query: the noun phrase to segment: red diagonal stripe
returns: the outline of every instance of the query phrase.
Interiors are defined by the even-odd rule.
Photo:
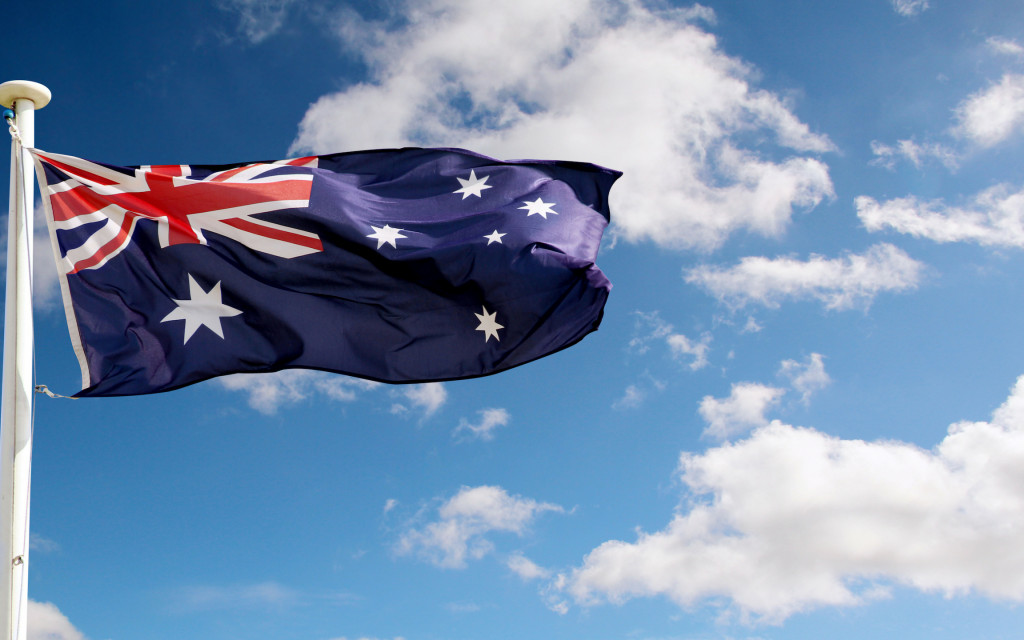
[[[45,156],[38,156],[45,162],[69,174],[103,185],[114,185],[120,183],[78,168],[70,166]]]
[[[72,189],[54,194],[50,198],[55,221],[66,221],[78,216],[90,214],[106,207],[110,202],[85,186],[78,186]]]
[[[207,179],[207,181],[214,182],[222,182],[255,165],[244,165],[233,169],[227,170],[212,177]]]
[[[318,251],[322,251],[323,247],[322,243],[318,237],[310,237],[278,229],[257,224],[249,220],[242,218],[232,218],[221,221],[226,225],[261,236],[309,248]]]
[[[185,176],[184,170],[182,165],[151,165],[145,171],[157,174],[174,177]]]
[[[100,263],[111,253],[116,250],[125,243],[126,237],[129,233],[136,216],[129,211],[123,220],[118,233],[98,250],[89,257],[76,263],[73,269],[68,273],[75,273],[81,270],[87,269]]]

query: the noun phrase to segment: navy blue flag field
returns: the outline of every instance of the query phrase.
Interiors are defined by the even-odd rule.
[[[553,161],[499,161],[463,150],[405,148],[230,165],[166,165],[119,167],[33,149],[59,273],[71,339],[82,369],[83,388],[77,396],[119,396],[166,391],[224,374],[310,368],[394,383],[450,380],[491,374],[532,361],[573,344],[598,327],[611,285],[595,263],[602,234],[609,221],[608,192],[620,173],[590,164]]]

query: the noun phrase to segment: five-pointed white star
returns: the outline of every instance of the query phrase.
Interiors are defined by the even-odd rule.
[[[485,332],[485,343],[493,336],[498,341],[500,341],[497,331],[505,327],[496,322],[496,312],[488,314],[485,305],[482,309],[483,314],[474,314],[480,322],[479,326],[475,330]]]
[[[375,232],[366,236],[378,240],[377,249],[380,249],[385,243],[390,244],[393,248],[397,248],[396,239],[408,237],[400,234],[403,229],[392,228],[387,224],[382,228],[371,225]]]
[[[160,322],[179,320],[185,320],[184,345],[201,326],[206,326],[223,340],[224,336],[220,319],[224,317],[231,317],[239,315],[242,311],[226,305],[221,302],[221,290],[219,281],[206,293],[189,273],[190,300],[173,300],[178,306],[164,318]]]
[[[482,190],[492,188],[491,185],[485,184],[489,177],[488,175],[478,179],[475,174],[475,170],[471,170],[469,179],[457,178],[462,187],[452,193],[463,193],[462,200],[466,199],[470,195],[474,195],[478,197],[482,197]]]
[[[528,217],[537,213],[546,219],[548,212],[557,215],[558,213],[551,208],[556,203],[546,203],[539,197],[535,202],[524,201],[525,206],[518,208],[522,210],[528,210]]]
[[[493,243],[497,243],[502,244],[501,238],[507,233],[499,233],[496,229],[491,234],[483,236],[484,238],[488,239],[488,245]]]

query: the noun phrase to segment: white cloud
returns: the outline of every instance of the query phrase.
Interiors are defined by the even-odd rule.
[[[620,603],[634,597],[665,596],[686,608],[702,602],[728,602],[743,615],[775,623],[797,612],[824,606],[848,606],[885,596],[894,584],[950,596],[974,593],[1001,600],[1024,601],[1024,443],[1024,375],[989,422],[958,422],[949,427],[947,436],[931,452],[903,442],[846,440],[775,421],[741,441],[696,454],[682,453],[678,473],[694,499],[661,531],[640,534],[635,542],[609,541],[594,549],[571,574],[561,576],[565,591],[579,604]]]
[[[201,585],[181,588],[172,595],[172,603],[174,608],[184,611],[201,611],[260,608],[269,606],[280,607],[290,607],[300,602],[303,596],[295,590],[272,581],[260,583],[222,586]]]
[[[50,553],[60,551],[61,547],[57,542],[42,536],[34,532],[30,532],[30,550],[33,551],[43,553]]]
[[[803,363],[792,360],[786,360],[781,363],[780,375],[789,378],[793,389],[801,394],[801,398],[804,403],[808,402],[811,395],[831,384],[831,379],[825,370],[823,356],[818,353],[812,353]]]
[[[740,332],[743,333],[755,333],[760,332],[763,328],[757,321],[754,317],[748,316],[747,320],[743,328]]]
[[[881,203],[867,196],[859,196],[855,201],[858,216],[869,231],[877,231],[889,228],[898,232],[939,242],[972,242],[989,246],[1024,247],[1024,189],[1015,191],[1007,185],[1003,184],[989,188],[973,197],[971,204],[966,207],[949,206],[940,201],[923,202],[912,196],[889,200]]]
[[[692,356],[692,360],[688,365],[691,370],[695,371],[707,366],[709,362],[707,356],[712,338],[711,333],[703,333],[698,341],[690,339],[682,334],[675,334],[669,335],[666,339],[672,355],[677,358],[684,356]]]
[[[732,385],[729,398],[717,399],[709,395],[703,398],[699,407],[699,413],[708,424],[703,434],[719,439],[727,439],[735,435],[768,424],[764,413],[778,402],[786,390],[755,383],[738,383]]]
[[[896,12],[903,16],[915,16],[928,9],[930,5],[928,0],[892,0],[892,5]]]
[[[1024,75],[1016,74],[1004,74],[999,83],[968,97],[957,109],[958,124],[955,131],[982,147],[991,147],[1003,141],[1024,128]]]
[[[471,602],[453,602],[445,605],[445,609],[454,614],[474,613],[481,610],[481,605]]]
[[[45,208],[40,204],[33,211],[33,241],[32,245],[33,279],[33,307],[38,310],[48,311],[58,308],[62,305],[56,264],[46,222]],[[8,227],[6,219],[0,229],[0,274],[6,275],[8,239]]]
[[[563,574],[559,574],[550,584],[541,590],[541,595],[544,600],[547,607],[552,611],[561,615],[566,615],[570,608],[570,604],[561,593],[564,589],[567,583],[566,578]]]
[[[785,257],[771,259],[763,257],[745,257],[735,266],[728,268],[702,266],[687,270],[685,281],[702,287],[719,300],[737,309],[754,303],[775,308],[784,300],[817,299],[829,309],[847,309],[860,305],[869,306],[877,294],[884,291],[901,291],[916,288],[924,266],[896,247],[885,243],[872,246],[863,254],[848,254],[840,258],[830,259],[814,254],[806,261]]]
[[[453,0],[407,0],[398,6],[404,20],[373,24],[344,11],[338,35],[370,65],[372,79],[318,99],[304,115],[292,151],[330,152],[406,144],[464,146],[493,156],[587,160],[626,172],[612,192],[614,234],[631,241],[652,241],[666,247],[715,248],[737,229],[773,236],[784,231],[795,209],[810,208],[834,194],[826,165],[809,155],[833,149],[828,138],[812,133],[781,98],[753,86],[750,66],[722,52],[715,37],[695,23],[715,15],[705,7],[654,12],[639,1],[581,0],[482,3]],[[755,138],[763,141],[758,148],[740,146]],[[523,46],[523,34],[529,34],[529,46]]]
[[[641,406],[652,392],[663,392],[667,385],[664,381],[654,377],[649,371],[645,371],[636,383],[628,385],[623,394],[619,399],[612,403],[612,408],[616,410],[634,409]]]
[[[652,342],[666,339],[672,334],[673,326],[662,319],[658,311],[649,312],[635,311],[633,313],[636,319],[634,326],[634,334],[629,343],[629,350],[634,353],[642,355],[647,353],[650,349]]]
[[[308,370],[293,369],[264,374],[235,374],[218,378],[218,382],[227,389],[249,393],[248,405],[252,408],[267,415],[274,414],[282,406],[298,403],[316,395],[324,396],[331,400],[347,402],[355,400],[359,393],[377,388],[380,383],[340,375]]]
[[[458,493],[439,508],[437,520],[419,528],[410,528],[402,534],[395,548],[396,552],[401,555],[417,552],[437,566],[445,568],[465,568],[467,559],[479,559],[492,551],[494,545],[487,536],[496,531],[524,535],[538,514],[548,511],[563,512],[562,507],[508,494],[503,488],[495,486],[462,487]]]
[[[612,404],[612,408],[617,410],[628,409],[632,409],[641,406],[646,399],[647,395],[647,391],[643,388],[636,384],[631,384],[626,387],[622,397],[617,400]]]
[[[871,141],[871,149],[876,158],[871,163],[891,170],[895,168],[897,158],[902,158],[908,160],[917,168],[921,168],[926,160],[932,158],[936,159],[948,169],[956,170],[960,162],[957,154],[953,149],[938,143],[918,143],[913,140],[898,140],[895,146],[885,144],[878,141]]]
[[[994,52],[998,54],[1013,56],[1019,58],[1024,57],[1024,46],[1013,40],[996,36],[986,38],[986,45]]]
[[[295,404],[318,397],[340,402],[352,402],[359,398],[360,394],[382,388],[382,383],[331,373],[300,369],[289,369],[272,373],[260,374],[234,374],[217,378],[218,383],[228,390],[247,393],[249,407],[268,415],[276,413],[281,407]],[[438,411],[447,401],[447,391],[442,383],[425,383],[403,386],[399,389],[393,389],[392,393],[403,398],[404,402],[391,404],[390,412],[394,414],[406,414],[413,411],[419,412],[423,419],[428,418]]]
[[[237,14],[239,22],[237,30],[251,44],[259,44],[279,31],[282,27],[292,6],[297,4],[302,0],[217,0],[217,5],[220,9]]]
[[[642,355],[647,353],[650,349],[652,342],[664,340],[672,356],[677,359],[686,356],[692,356],[692,360],[688,365],[691,370],[699,370],[708,364],[707,354],[710,349],[711,334],[707,333],[702,334],[699,340],[691,339],[684,334],[674,333],[674,327],[662,319],[658,311],[650,312],[634,311],[635,321],[634,334],[629,343],[629,350],[634,353]]]
[[[409,406],[401,403],[392,404],[391,413],[396,414],[404,414],[412,410],[419,410],[423,419],[429,418],[441,408],[447,401],[447,391],[442,382],[433,382],[405,386],[400,394],[409,402]]]
[[[965,98],[955,109],[955,122],[948,133],[982,148],[992,147],[1010,138],[1015,133],[1024,130],[1024,74],[1005,73],[998,82]],[[958,170],[963,152],[938,142],[920,143],[912,139],[902,139],[891,145],[876,140],[871,142],[871,150],[875,157],[869,164],[894,170],[898,159],[907,160],[919,169],[929,160],[936,160],[952,171]],[[1014,40],[991,36],[986,41],[987,48],[997,54],[1024,59],[1024,48]]]
[[[85,640],[85,636],[73,626],[66,616],[52,603],[29,600],[27,614],[27,640]]]
[[[477,412],[481,419],[475,425],[463,417],[453,432],[453,437],[489,441],[494,439],[494,430],[507,425],[511,421],[511,416],[507,410],[502,408],[487,408]]]
[[[507,561],[506,566],[524,581],[530,581],[550,577],[550,571],[541,567],[521,554],[513,554]]]

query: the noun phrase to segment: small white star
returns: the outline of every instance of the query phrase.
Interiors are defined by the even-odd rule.
[[[161,322],[180,320],[185,320],[184,345],[201,326],[206,326],[223,340],[224,336],[220,319],[224,317],[232,317],[241,314],[242,312],[221,302],[221,293],[219,280],[209,292],[205,292],[189,273],[190,300],[173,300],[178,306],[164,318]]]
[[[471,170],[469,179],[457,178],[462,187],[452,193],[463,193],[462,200],[466,199],[470,195],[474,195],[478,197],[482,197],[482,191],[492,187],[486,184],[489,176],[484,176],[478,179],[475,175],[475,170]]]
[[[528,217],[537,213],[546,219],[548,212],[557,215],[558,213],[551,208],[556,203],[546,203],[540,197],[536,201],[532,202],[524,201],[525,207],[519,207],[520,210],[528,210]]]
[[[392,228],[387,224],[382,228],[371,225],[375,232],[365,237],[377,239],[377,249],[380,249],[385,243],[390,244],[393,248],[397,248],[396,240],[402,238],[408,237],[400,234],[403,229]]]
[[[474,314],[480,322],[479,326],[475,330],[485,332],[485,344],[493,336],[498,341],[500,341],[497,331],[505,327],[496,322],[496,312],[488,314],[485,306],[482,308],[483,314]]]
[[[495,243],[503,244],[501,238],[507,233],[499,233],[496,229],[491,234],[483,236],[484,238],[488,239],[488,245]]]

